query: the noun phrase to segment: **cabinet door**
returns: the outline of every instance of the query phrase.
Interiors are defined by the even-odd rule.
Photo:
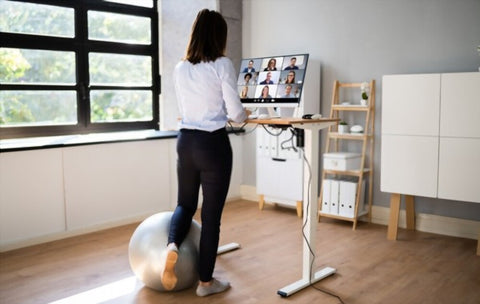
[[[419,74],[417,75],[387,75],[383,76],[382,91],[382,134],[401,134],[406,135],[439,136],[439,130],[440,92],[440,74]]]
[[[176,197],[171,194],[171,183],[169,169],[173,166],[169,163],[174,160],[169,157],[169,145],[167,141],[159,140],[149,140],[145,141],[92,145],[64,148],[63,161],[67,230],[83,229],[112,222],[153,213],[168,209],[171,205],[170,197]]]
[[[478,176],[480,169],[480,139],[472,138],[440,138],[440,156],[438,190],[438,197],[448,199],[475,202],[480,203],[480,194]]]
[[[381,191],[386,192],[416,195],[430,197],[436,197],[437,193],[438,151],[438,137],[416,136],[388,135],[382,135],[381,154]]]
[[[297,201],[303,200],[303,159],[296,159],[276,160],[270,157],[257,157],[257,194],[264,194],[266,197],[284,200]]]
[[[65,232],[65,203],[63,190],[62,149],[48,149],[6,153],[0,153],[0,246],[5,246],[34,238]]]
[[[440,136],[461,137],[469,137],[480,138],[480,128],[478,123],[480,116],[480,72],[473,72],[471,73],[450,73],[441,75],[441,109],[440,132]]]

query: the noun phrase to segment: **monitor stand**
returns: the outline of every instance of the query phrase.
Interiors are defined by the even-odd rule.
[[[268,112],[268,116],[271,118],[281,117],[273,107],[269,107],[267,108]]]
[[[299,118],[302,116],[300,107],[285,107],[281,108],[278,108],[276,112],[278,112],[277,116],[279,116],[285,118]],[[270,113],[269,111],[269,115],[271,115]]]

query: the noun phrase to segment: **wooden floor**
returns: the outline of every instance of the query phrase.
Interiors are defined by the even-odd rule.
[[[295,210],[269,205],[261,212],[253,201],[228,202],[224,213],[220,243],[239,242],[243,248],[222,255],[217,258],[215,276],[229,280],[233,287],[227,292],[205,298],[196,297],[194,287],[183,291],[163,293],[151,290],[134,278],[128,262],[128,242],[137,225],[131,225],[13,251],[0,254],[0,304],[82,303],[236,303],[341,303],[336,298],[310,287],[284,299],[277,295],[277,290],[301,278],[302,246],[301,232],[302,221],[296,215]],[[476,240],[455,238],[425,233],[400,230],[398,241],[386,241],[386,226],[360,223],[356,231],[352,231],[350,223],[323,218],[318,226],[316,251],[317,255],[316,268],[330,266],[338,269],[336,274],[314,285],[339,295],[346,304],[447,303],[480,304],[480,257],[475,255]]]

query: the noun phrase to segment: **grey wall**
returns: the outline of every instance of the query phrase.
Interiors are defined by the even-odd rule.
[[[374,192],[374,205],[389,206],[389,194],[380,192],[380,148],[382,75],[391,74],[457,72],[478,71],[480,64],[480,57],[475,48],[480,44],[480,0],[365,0],[361,1],[349,0],[243,0],[243,56],[265,56],[289,53],[309,53],[312,60],[321,61],[321,112],[325,115],[329,116],[333,81],[338,80],[345,82],[358,82],[376,79],[376,112]],[[470,219],[480,220],[480,204],[424,198],[416,198],[416,208],[418,212]],[[255,156],[253,136],[248,136],[244,142],[244,184],[255,186]],[[306,79],[316,83],[319,79]]]
[[[219,5],[218,9],[225,19],[227,23],[228,27],[227,47],[226,54],[233,61],[234,67],[239,67],[241,62],[242,54],[242,1],[234,0],[219,0]]]
[[[175,94],[172,75],[175,66],[184,56],[189,39],[192,25],[199,11],[205,8],[221,12],[227,21],[228,27],[227,55],[233,60],[235,66],[239,66],[241,58],[242,24],[241,25],[242,11],[242,1],[232,0],[186,0],[182,1],[174,0],[160,0],[159,4],[161,53],[160,70],[162,77],[162,92],[160,96],[160,104],[161,130],[171,130],[177,128],[178,111]]]

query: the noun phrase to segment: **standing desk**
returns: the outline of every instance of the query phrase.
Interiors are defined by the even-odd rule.
[[[314,257],[310,249],[315,250],[316,231],[316,227],[318,212],[318,178],[319,174],[318,170],[319,166],[319,131],[330,126],[338,123],[340,119],[325,118],[317,119],[283,118],[271,118],[267,119],[250,119],[246,121],[248,123],[270,125],[291,126],[295,128],[304,129],[304,151],[305,157],[311,168],[306,165],[304,172],[303,195],[304,200],[303,207],[303,215],[305,222],[305,228],[303,242],[303,254],[302,277],[301,279],[282,288],[277,291],[280,296],[287,297],[320,280],[335,273],[337,269],[330,267],[326,267],[316,272],[312,272],[312,264]]]

